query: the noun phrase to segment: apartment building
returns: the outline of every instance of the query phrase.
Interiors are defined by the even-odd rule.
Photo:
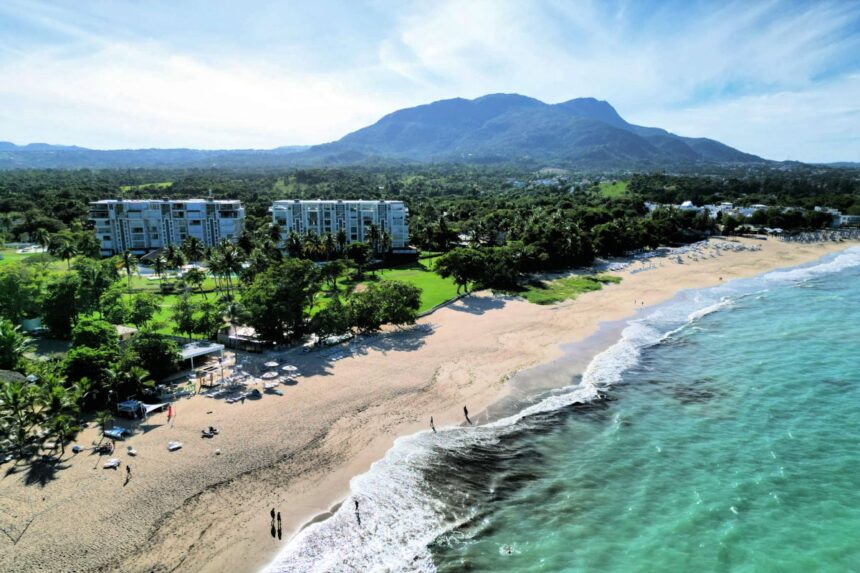
[[[408,247],[408,210],[402,201],[370,200],[281,200],[274,202],[270,209],[273,223],[281,227],[282,241],[293,230],[303,235],[311,231],[321,236],[328,232],[336,236],[341,229],[346,233],[347,243],[370,240],[370,227],[375,224],[380,232],[386,231],[391,238],[392,249],[402,249]]]
[[[224,240],[236,241],[243,233],[245,212],[239,200],[192,199],[178,200],[137,200],[109,199],[90,203],[89,219],[95,224],[95,232],[100,243],[102,256],[109,256],[129,250],[136,254],[142,254],[174,244],[181,245],[187,237],[196,237],[206,246],[213,246]]]

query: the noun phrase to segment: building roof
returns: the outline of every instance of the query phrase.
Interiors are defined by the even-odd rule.
[[[200,356],[216,353],[220,353],[225,349],[224,345],[220,344],[202,341],[187,344],[181,347],[181,356],[183,360],[186,360]]]
[[[285,199],[274,201],[274,205],[303,204],[355,204],[359,203],[378,204],[401,204],[404,202],[400,200],[369,200],[361,199],[325,200],[321,199],[313,200]]]
[[[226,204],[240,204],[241,200],[231,199],[217,199],[195,198],[173,199],[104,199],[90,202],[90,205],[109,204],[138,204],[157,203],[161,204],[186,203],[203,203]]]

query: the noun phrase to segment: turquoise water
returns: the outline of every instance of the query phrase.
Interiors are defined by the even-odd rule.
[[[585,373],[568,387],[534,399],[517,414],[480,428],[451,428],[437,435],[422,433],[402,440],[369,473],[352,480],[353,497],[361,500],[361,515],[354,515],[351,500],[333,518],[305,529],[271,567],[272,571],[435,571],[443,572],[668,571],[860,571],[860,250],[855,249],[806,268],[771,274],[702,291],[687,292],[631,322],[619,342],[596,358]]]

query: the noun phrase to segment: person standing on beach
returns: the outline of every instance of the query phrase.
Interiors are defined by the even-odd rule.
[[[436,429],[434,423],[433,417],[431,415],[430,421],[430,425],[433,432],[434,433],[436,433]]]
[[[470,420],[468,411],[467,406],[466,407],[465,404],[463,409],[466,420],[470,425],[473,425],[472,421]]]

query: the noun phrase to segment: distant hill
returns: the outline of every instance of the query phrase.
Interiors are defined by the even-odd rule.
[[[381,157],[423,162],[465,161],[472,162],[514,162],[555,163],[584,167],[632,167],[686,165],[701,163],[761,164],[767,161],[710,139],[681,137],[662,129],[633,125],[624,120],[609,103],[591,98],[579,98],[557,104],[547,104],[533,98],[515,94],[493,94],[470,100],[459,98],[440,101],[391,113],[372,125],[349,134],[336,142],[312,147],[306,154],[334,162],[353,162],[358,157]]]
[[[79,168],[158,168],[267,166],[284,164],[290,156],[309,148],[305,146],[289,146],[266,150],[225,150],[161,149],[97,150],[74,146],[53,145],[37,143],[21,146],[8,142],[0,142],[0,169]]]
[[[830,167],[841,168],[854,169],[860,169],[860,162],[848,162],[842,161],[844,162],[836,162],[821,164]]]
[[[283,147],[270,150],[214,150],[174,149],[94,150],[73,146],[57,146],[38,143],[22,146],[0,141],[0,168],[237,167],[304,165],[338,165],[387,162],[422,162],[517,163],[535,167],[558,166],[591,169],[664,168],[722,164],[743,165],[767,164],[767,160],[738,150],[711,139],[682,137],[659,128],[638,126],[625,121],[609,103],[592,98],[579,98],[556,104],[547,104],[536,99],[516,94],[491,94],[471,100],[455,98],[395,111],[369,126],[349,134],[335,142],[309,147]]]

